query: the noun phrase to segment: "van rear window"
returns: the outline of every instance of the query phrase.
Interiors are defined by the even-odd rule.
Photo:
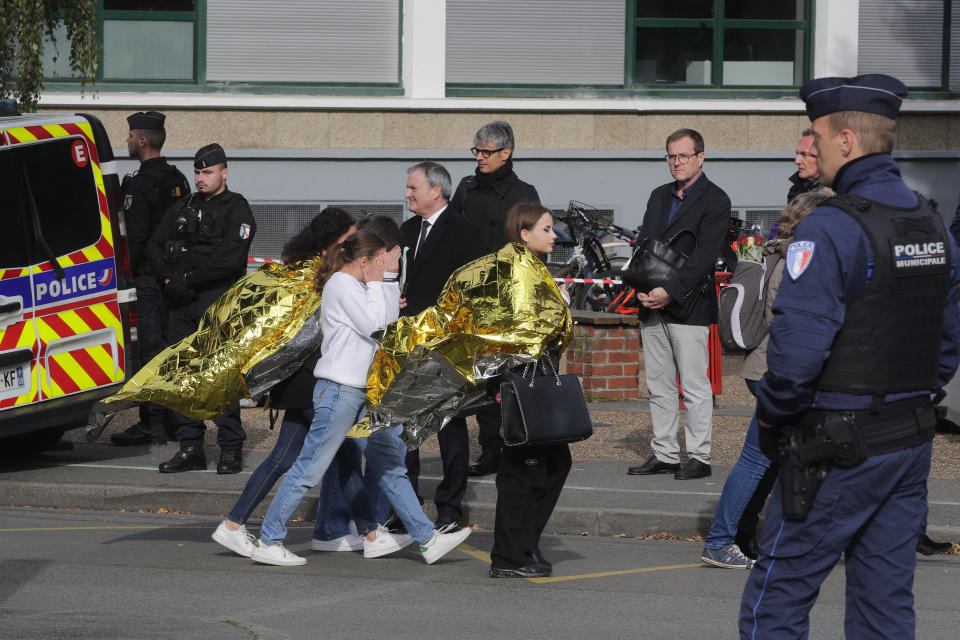
[[[0,268],[21,268],[47,261],[46,253],[40,248],[37,227],[54,255],[63,256],[96,243],[101,235],[99,202],[95,180],[85,140],[78,138],[58,138],[35,143],[8,147],[0,146],[0,193],[4,194],[3,232],[0,236]],[[31,199],[36,208],[38,220],[33,219]]]

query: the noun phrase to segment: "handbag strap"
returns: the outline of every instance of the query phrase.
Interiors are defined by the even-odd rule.
[[[557,369],[554,365],[549,355],[549,351],[545,351],[539,360],[525,365],[522,376],[524,380],[527,380],[527,374],[531,367],[533,367],[533,373],[529,378],[528,386],[534,389],[536,376],[536,369],[539,366],[545,377],[552,375],[554,378],[557,386],[562,386]],[[549,366],[549,372],[547,369]]]
[[[689,229],[682,229],[673,236],[668,243],[672,247],[677,240],[680,236],[686,233],[692,235],[694,239],[695,243],[695,248],[699,246],[699,241],[698,237],[696,233]]]

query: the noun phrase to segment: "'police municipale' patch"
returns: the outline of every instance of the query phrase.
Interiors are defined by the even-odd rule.
[[[250,225],[246,224],[240,224],[240,230],[239,234],[242,239],[248,239],[250,235]]]
[[[129,210],[131,207],[133,203],[133,195],[128,195],[124,196],[123,206],[124,210]]]
[[[811,263],[815,248],[815,243],[812,241],[796,241],[789,245],[786,257],[786,269],[793,280],[797,280],[801,276]]]

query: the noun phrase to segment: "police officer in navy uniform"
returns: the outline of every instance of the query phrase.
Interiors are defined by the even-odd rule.
[[[166,346],[166,314],[157,280],[146,256],[146,248],[149,237],[173,202],[190,192],[189,184],[183,174],[160,155],[166,137],[164,113],[149,111],[135,113],[127,117],[129,131],[127,142],[129,156],[140,161],[140,166],[136,173],[125,176],[122,186],[124,216],[131,267],[137,294],[138,340],[141,366],[147,363]],[[111,441],[117,445],[163,444],[167,439],[165,409],[154,403],[142,403],[139,409],[139,422],[121,432],[111,435]]]
[[[161,279],[170,310],[168,334],[172,344],[195,332],[203,314],[246,270],[249,248],[256,231],[256,225],[249,205],[244,197],[227,189],[227,159],[223,148],[216,142],[199,149],[194,158],[194,171],[197,193],[181,198],[167,212],[149,242],[150,259]],[[167,473],[206,469],[207,463],[203,448],[204,423],[173,412],[180,449],[172,459],[160,465],[160,472]],[[246,435],[241,424],[239,403],[235,403],[230,409],[214,421],[218,427],[218,442],[221,452],[217,473],[238,473],[242,465],[242,445]]]
[[[907,87],[885,74],[850,78],[819,78],[800,89],[815,133],[821,179],[838,193],[801,222],[786,256],[786,275],[775,302],[768,352],[768,372],[760,383],[757,410],[766,450],[781,461],[781,474],[768,509],[757,560],[744,591],[740,616],[740,638],[807,638],[810,611],[822,583],[841,556],[845,556],[846,588],[845,638],[913,638],[915,625],[912,590],[916,544],[926,526],[928,477],[935,420],[933,394],[952,378],[960,361],[960,307],[958,302],[957,247],[936,210],[907,187],[891,154],[896,138],[896,119]]]

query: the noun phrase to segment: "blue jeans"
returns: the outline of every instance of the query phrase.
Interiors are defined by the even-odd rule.
[[[750,422],[741,453],[724,485],[704,547],[708,549],[719,549],[734,543],[739,522],[759,483],[771,462],[761,451],[759,445],[759,427],[755,410]],[[747,381],[752,393],[756,383],[752,385]]]
[[[358,533],[362,535],[376,528],[377,524],[386,521],[390,506],[375,480],[363,476],[362,455],[363,448],[357,439],[347,438],[340,447],[323,478],[320,489],[317,517],[313,538],[319,540],[334,540],[350,533],[349,523],[351,519],[356,523]]]
[[[430,540],[434,531],[434,525],[425,514],[411,483],[406,475],[405,457],[407,449],[399,436],[403,426],[397,426],[379,432],[365,439],[358,439],[357,443],[363,448],[367,463],[366,476],[376,482],[413,539],[421,544]]]
[[[320,540],[330,540],[346,535],[350,518],[354,520],[360,533],[376,528],[376,519],[368,501],[382,495],[374,484],[372,494],[366,492],[366,485],[357,485],[352,476],[360,477],[360,451],[352,441],[347,441],[338,451],[333,463],[323,478],[321,485],[321,497],[313,537]],[[299,456],[314,414],[313,408],[285,410],[277,440],[271,452],[252,474],[237,502],[226,517],[234,522],[245,524],[256,507],[266,496],[281,476],[289,470]],[[349,472],[352,478],[343,482],[340,471]],[[331,533],[342,529],[342,533]]]
[[[365,390],[340,384],[320,378],[314,389],[314,416],[299,456],[285,477],[269,507],[261,527],[261,540],[267,544],[280,544],[287,534],[286,522],[296,510],[305,494],[320,482],[344,440],[347,432],[363,415],[366,396]]]

